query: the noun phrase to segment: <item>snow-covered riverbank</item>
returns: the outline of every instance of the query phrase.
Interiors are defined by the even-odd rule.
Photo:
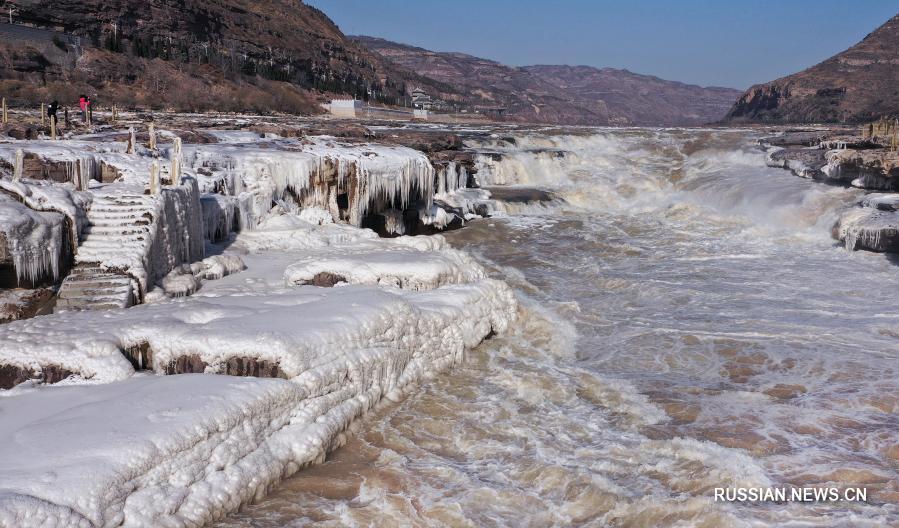
[[[11,323],[2,329],[4,359],[43,357],[89,380],[94,386],[19,387],[0,400],[4,417],[0,429],[0,524],[7,526],[117,526],[200,526],[264,494],[268,487],[339,446],[350,423],[384,398],[396,399],[412,387],[463,361],[465,352],[493,332],[503,332],[516,317],[516,301],[506,284],[486,278],[479,266],[436,239],[380,240],[362,236],[352,228],[306,225],[293,230],[272,230],[270,240],[255,232],[248,246],[263,247],[262,241],[278,250],[258,249],[244,255],[248,270],[207,285],[193,297],[105,313],[80,312]],[[420,276],[413,272],[399,284],[389,271],[368,270],[361,284],[330,288],[295,286],[283,279],[285,269],[334,252],[345,253],[334,269],[365,266],[370,252],[401,257],[410,269],[419,257],[425,265]],[[121,351],[141,343],[148,344],[156,370],[183,358],[204,363],[206,372],[220,372],[229,361],[267,361],[287,380],[201,375],[137,376]],[[305,227],[310,233],[303,241],[314,247],[285,251],[285,239]],[[465,258],[468,275],[432,273],[432,268],[453,270]],[[414,291],[397,287],[412,281]],[[325,239],[333,243],[314,248]]]
[[[63,145],[81,150],[56,155],[36,141],[0,144],[0,158],[25,147],[44,162],[115,166],[115,181],[93,183],[75,192],[70,184],[52,184],[81,199],[86,225],[74,224],[75,244],[96,233],[119,229],[91,221],[116,219],[144,206],[143,222],[121,233],[139,232],[131,246],[103,242],[102,248],[128,266],[76,261],[77,265],[134,278],[140,304],[127,309],[66,311],[0,325],[0,372],[16,386],[0,395],[0,526],[201,526],[262,496],[274,483],[317,461],[342,443],[349,424],[383,400],[400,398],[415,386],[464,361],[466,351],[493,334],[505,332],[517,317],[517,302],[509,286],[492,279],[470,256],[448,247],[442,236],[379,238],[374,231],[357,227],[366,216],[417,207],[426,223],[436,217],[432,199],[465,202],[467,194],[486,199],[487,193],[465,189],[464,168],[433,165],[423,153],[404,147],[340,143],[333,139],[260,141],[241,134],[222,134],[222,144],[185,146],[184,175],[189,199],[156,209],[146,165],[153,162],[155,152],[124,153],[117,142]],[[205,261],[178,248],[155,260],[159,244],[180,248],[204,233],[224,242],[207,244]],[[90,207],[115,194],[127,195],[127,211],[98,214]],[[27,195],[47,187],[34,181],[11,182],[6,187]],[[233,204],[234,210],[208,209],[209,204]],[[119,258],[135,247],[133,259]]]

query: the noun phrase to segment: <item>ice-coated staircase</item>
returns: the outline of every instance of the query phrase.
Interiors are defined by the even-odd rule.
[[[134,304],[134,298],[131,278],[127,275],[105,271],[96,264],[80,264],[75,267],[72,272],[63,282],[59,290],[54,311],[85,310],[97,310],[124,308]]]
[[[148,195],[123,194],[119,195],[96,196],[87,214],[88,222],[83,230],[75,260],[76,265],[71,274],[63,282],[59,291],[55,311],[125,308],[137,302],[136,280],[125,271],[142,260],[152,237],[151,232],[156,202]]]

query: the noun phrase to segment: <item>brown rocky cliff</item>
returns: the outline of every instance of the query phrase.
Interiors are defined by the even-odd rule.
[[[899,14],[868,35],[856,45],[804,71],[767,83],[751,87],[736,103],[727,115],[726,120],[732,122],[799,123],[856,123],[870,121],[885,115],[899,115]]]
[[[413,73],[400,70],[377,55],[348,40],[331,20],[317,9],[293,0],[219,0],[214,2],[195,0],[152,0],[141,2],[130,0],[20,0],[14,17],[17,25],[0,24],[0,88],[15,102],[34,102],[51,97],[70,98],[80,92],[93,93],[103,102],[193,110],[233,110],[310,112],[320,110],[312,95],[324,101],[331,94],[341,94],[393,104],[402,100],[407,81],[418,77]]]

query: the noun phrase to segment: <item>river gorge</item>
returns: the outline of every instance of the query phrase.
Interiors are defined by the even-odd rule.
[[[465,364],[400,403],[387,405],[363,420],[348,443],[322,465],[287,480],[270,497],[223,522],[219,526],[367,525],[387,515],[396,525],[649,526],[683,523],[700,526],[884,526],[898,521],[896,467],[899,452],[896,367],[899,318],[893,293],[899,286],[899,267],[885,255],[845,250],[831,239],[830,230],[840,210],[858,199],[860,190],[821,185],[766,166],[756,131],[643,129],[560,136],[533,133],[469,142],[481,152],[478,176],[482,184],[528,185],[550,190],[562,200],[520,207],[509,217],[480,220],[447,236],[451,244],[469,252],[516,289],[524,315],[513,333],[488,341],[469,354]],[[730,503],[713,501],[714,487],[823,486],[868,488],[868,503]]]

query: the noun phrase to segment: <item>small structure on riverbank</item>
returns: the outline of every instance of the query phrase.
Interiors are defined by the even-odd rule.
[[[332,116],[340,118],[385,119],[391,119],[410,120],[417,116],[409,109],[401,109],[373,106],[364,101],[355,99],[334,99],[328,106],[329,111]]]

